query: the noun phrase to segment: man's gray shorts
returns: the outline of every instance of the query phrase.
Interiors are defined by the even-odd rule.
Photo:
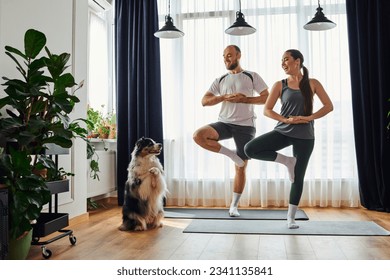
[[[249,159],[244,151],[244,147],[246,143],[247,143],[255,137],[256,131],[255,127],[249,126],[243,126],[219,122],[208,124],[216,130],[219,136],[218,141],[233,138],[236,146],[236,152],[239,157],[244,160]]]

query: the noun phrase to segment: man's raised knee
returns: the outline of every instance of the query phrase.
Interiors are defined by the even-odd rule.
[[[200,140],[201,142],[201,137],[199,132],[198,130],[194,132],[193,135],[193,139],[195,143],[199,144]]]

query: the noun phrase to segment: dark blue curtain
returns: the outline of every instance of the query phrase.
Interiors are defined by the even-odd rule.
[[[117,114],[117,170],[118,204],[123,206],[124,198],[124,188],[127,177],[127,169],[135,142],[142,136],[153,138],[157,142],[162,143],[163,139],[162,116],[160,63],[160,50],[159,39],[154,36],[154,32],[158,30],[158,19],[157,0],[115,0],[115,22],[116,66]],[[161,162],[164,156],[160,154]]]
[[[390,141],[387,126],[388,120],[387,115],[390,110],[389,102],[390,94],[390,46],[389,42],[390,30],[390,1],[384,0],[346,0],[350,60],[353,114],[356,148],[361,203],[366,209],[390,212]]]

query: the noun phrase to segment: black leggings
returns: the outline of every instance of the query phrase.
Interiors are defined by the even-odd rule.
[[[295,173],[294,183],[292,183],[290,193],[289,204],[298,205],[302,194],[305,173],[312,152],[314,147],[314,139],[299,139],[286,136],[276,131],[271,131],[252,140],[246,144],[244,150],[247,156],[251,158],[268,161],[275,161],[277,155],[276,151],[280,150],[291,145],[293,146],[293,154],[297,160],[294,171]]]

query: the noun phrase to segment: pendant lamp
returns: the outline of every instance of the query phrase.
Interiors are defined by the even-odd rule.
[[[320,6],[320,1],[318,0],[318,8],[316,9],[317,11],[313,19],[306,24],[304,25],[304,29],[314,31],[318,31],[331,29],[337,26],[336,25],[336,24],[325,17],[324,13],[321,11],[323,10]]]
[[[170,0],[169,0],[168,5],[168,14],[165,18],[165,25],[160,29],[154,33],[154,36],[160,38],[165,38],[170,39],[183,37],[184,35],[185,34],[174,26],[172,17],[170,15]]]
[[[243,15],[245,14],[241,13],[241,0],[239,2],[239,11],[236,12],[236,21],[229,28],[225,30],[225,34],[226,33],[230,35],[235,35],[239,36],[252,34],[256,32],[256,29],[248,24],[245,20]]]

